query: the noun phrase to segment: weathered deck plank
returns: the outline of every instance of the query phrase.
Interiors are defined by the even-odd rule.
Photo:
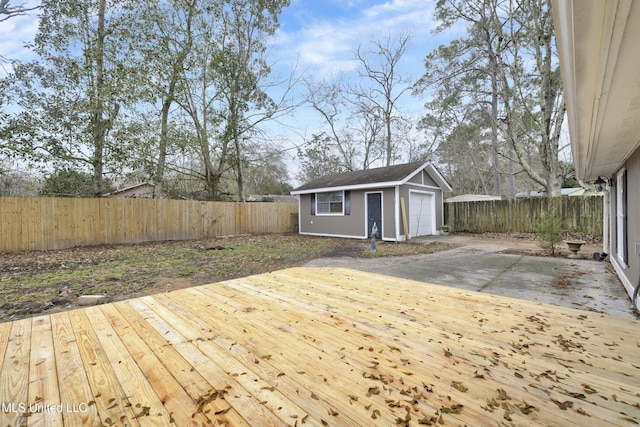
[[[345,269],[296,268],[63,313],[0,324],[0,426],[9,425],[181,425],[277,426],[370,425],[545,425],[620,426],[635,425],[640,418],[640,321],[438,286]],[[19,405],[36,403],[47,409],[55,404],[64,409],[22,414]]]

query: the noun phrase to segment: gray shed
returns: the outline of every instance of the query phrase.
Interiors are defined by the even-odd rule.
[[[299,234],[365,239],[370,237],[374,223],[379,231],[376,238],[389,241],[407,241],[406,229],[410,238],[427,235],[441,234],[443,222],[443,193],[453,190],[435,166],[430,162],[415,162],[411,163],[326,176],[305,184],[293,190],[290,194],[298,196],[299,210]]]

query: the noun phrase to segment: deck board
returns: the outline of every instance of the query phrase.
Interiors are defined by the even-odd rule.
[[[12,323],[12,326],[8,336],[8,341],[0,374],[1,381],[0,384],[0,402],[7,404],[12,408],[8,411],[0,411],[0,425],[11,425],[24,421],[26,415],[17,410],[23,409],[19,406],[28,404],[28,389],[31,343],[31,319],[22,319]]]
[[[82,357],[70,318],[66,313],[62,313],[52,318],[52,333],[58,380],[58,384],[65,384],[60,389],[60,402],[72,402],[87,404],[62,413],[64,425],[73,427],[77,426],[96,425],[100,422],[96,405],[89,402],[95,402],[88,376],[86,371],[83,367]]]
[[[40,316],[32,319],[31,344],[29,374],[28,401],[35,404],[49,402],[60,402],[60,385],[57,377],[51,320],[49,316]],[[29,418],[29,422],[35,425],[58,425],[62,424],[63,411],[34,411]]]
[[[344,269],[322,268],[296,268],[83,309],[0,324],[0,425],[124,426],[179,425],[279,426],[446,425],[454,426],[535,425],[631,426],[640,421],[640,321]],[[39,403],[50,410],[27,414],[15,409]]]

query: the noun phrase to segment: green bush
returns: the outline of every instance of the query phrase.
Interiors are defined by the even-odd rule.
[[[67,197],[90,197],[94,195],[93,176],[87,173],[69,169],[62,169],[54,172],[45,179],[44,184],[40,191],[40,196]]]
[[[543,249],[547,251],[554,256],[556,247],[559,243],[563,241],[564,227],[562,221],[555,208],[549,207],[546,212],[543,212],[537,227],[536,233],[539,239],[539,246]]]

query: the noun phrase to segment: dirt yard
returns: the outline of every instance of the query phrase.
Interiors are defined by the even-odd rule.
[[[431,253],[474,242],[494,243],[503,247],[505,253],[519,253],[529,255],[546,255],[538,244],[535,234],[477,234],[457,233],[442,241],[421,239],[402,243],[378,242],[375,255],[370,252],[370,241],[303,236],[297,234],[224,237],[205,240],[73,248],[65,250],[12,253],[0,253],[0,322],[77,308],[76,299],[82,295],[103,295],[112,301],[210,283],[302,265],[316,258],[348,256],[353,257],[389,257]],[[598,248],[598,239],[581,236],[567,236],[571,238],[580,238],[587,241],[584,253],[590,253]],[[559,250],[556,256],[566,256],[567,250]]]
[[[332,256],[400,256],[439,251],[450,247],[447,243],[435,242],[429,244],[405,243],[399,244],[378,242],[376,254],[370,254],[370,241],[358,241],[342,239],[291,235],[244,236],[181,242],[167,242],[132,245],[85,247],[53,251],[0,254],[0,322],[75,308],[77,298],[82,295],[103,295],[112,301],[267,272],[305,264],[314,258]]]

